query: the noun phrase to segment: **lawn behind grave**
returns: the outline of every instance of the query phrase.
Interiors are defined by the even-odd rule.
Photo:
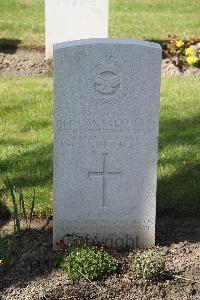
[[[0,78],[0,143],[1,147],[0,168],[1,172],[5,172],[13,181],[18,188],[22,188],[27,196],[31,194],[34,188],[36,188],[36,209],[38,214],[47,214],[51,212],[52,208],[52,154],[53,148],[52,144],[53,136],[52,78],[26,78],[12,79]],[[162,83],[161,96],[161,113],[159,147],[158,178],[158,190],[157,197],[158,211],[168,210],[182,212],[190,214],[200,212],[200,203],[199,199],[200,191],[200,137],[199,133],[200,123],[200,103],[199,99],[200,89],[200,83],[198,78],[186,77],[171,78],[164,79]],[[1,208],[3,203],[10,207],[8,194],[4,193],[0,202]],[[1,181],[0,189],[4,187]]]
[[[200,6],[200,1],[196,0],[186,1],[188,0],[175,0],[171,1],[167,0],[110,0],[110,16],[109,37],[120,37],[150,40],[165,40],[168,34],[175,34],[181,38],[200,37],[200,20],[199,16]],[[44,0],[1,0],[0,7],[0,42],[4,42],[18,44],[22,46],[35,47],[44,47]]]
[[[15,45],[25,46],[32,47],[44,47],[44,0],[0,0],[0,42]]]
[[[200,103],[199,99],[200,91],[200,81],[198,77],[194,78],[180,77],[173,78],[163,79],[161,94],[161,105],[160,126],[159,149],[158,174],[158,190],[157,195],[158,205],[158,209],[170,210],[184,211],[188,213],[200,211],[200,133]]]
[[[171,1],[167,0],[111,0],[110,9],[110,37],[131,38],[161,41],[166,39],[169,34],[177,35],[178,37],[183,39],[200,36],[200,20],[198,11],[200,10],[200,1],[196,0],[186,1],[188,0],[175,0]]]
[[[28,194],[33,194],[33,189],[36,188],[36,206],[38,212],[47,213],[51,210],[52,198],[52,139],[53,135],[52,122],[53,113],[52,102],[52,80],[49,78],[32,78],[4,79],[0,78],[0,85],[0,139],[1,150],[0,163],[0,168],[1,172],[6,172],[10,178],[14,181],[16,187],[21,188]]]

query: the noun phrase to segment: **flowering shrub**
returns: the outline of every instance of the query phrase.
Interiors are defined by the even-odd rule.
[[[117,270],[119,263],[116,258],[112,256],[102,248],[97,248],[99,247],[86,245],[84,246],[73,246],[69,247],[67,252],[62,255],[59,263],[60,267],[64,269],[67,273],[70,279],[75,280],[83,279],[87,279],[92,280],[97,278],[101,278],[103,275],[111,273]]]
[[[136,277],[140,279],[146,280],[150,280],[154,279],[159,276],[164,272],[165,268],[165,259],[164,257],[158,249],[151,249],[149,250],[145,250],[142,252],[140,252],[135,255],[133,253],[129,254],[129,257],[132,269],[135,274]]]
[[[193,46],[199,42],[200,42],[200,40],[196,39],[197,40],[185,40],[187,41],[179,40],[175,37],[177,36],[168,36],[169,40],[163,45],[163,49],[165,56],[171,59],[173,63],[181,69],[185,66],[189,65],[190,66],[194,66],[199,67],[200,65],[200,48],[195,47]]]
[[[186,59],[187,63],[190,65],[197,65],[198,61],[199,63],[199,58],[194,56],[188,56]]]

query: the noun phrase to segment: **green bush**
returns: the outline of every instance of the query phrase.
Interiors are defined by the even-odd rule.
[[[88,246],[73,246],[69,247],[67,253],[63,254],[59,263],[60,267],[64,269],[68,274],[69,278],[73,280],[85,279],[89,279],[91,280],[102,277],[103,275],[108,274],[114,272],[118,268],[119,262],[112,256],[103,249],[95,246],[91,246],[87,245]]]
[[[137,253],[136,255],[132,254],[129,255],[130,260],[132,269],[135,274],[137,278],[145,280],[150,280],[154,279],[163,273],[163,272],[165,268],[165,259],[159,250],[155,249],[150,249],[152,250],[146,250],[141,253],[141,252]]]

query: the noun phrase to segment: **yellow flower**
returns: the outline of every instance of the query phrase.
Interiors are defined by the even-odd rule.
[[[3,260],[0,260],[0,265],[3,265]]]
[[[181,48],[184,44],[185,43],[181,40],[177,40],[179,41],[176,41],[176,46],[177,48]]]
[[[193,54],[193,50],[190,46],[189,48],[186,48],[185,51],[185,55],[187,56],[191,56]]]
[[[186,58],[187,63],[190,65],[194,65],[200,60],[196,57],[194,56],[190,56]]]

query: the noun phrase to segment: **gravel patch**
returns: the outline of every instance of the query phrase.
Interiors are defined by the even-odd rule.
[[[44,50],[39,50],[41,51],[36,50],[26,49],[17,49],[14,53],[10,53],[13,51],[5,50],[0,50],[0,76],[8,77],[15,76],[15,77],[20,76],[46,76],[52,74],[52,61],[48,60],[49,61],[45,60],[45,55]],[[196,76],[200,76],[200,68],[191,67],[187,68],[182,72],[168,59],[163,59],[161,69],[162,77],[192,75]]]
[[[52,69],[52,65],[51,61],[49,61],[45,60],[45,55],[44,51],[30,50],[19,49],[14,53],[10,53],[0,52],[0,76],[11,77],[11,76],[15,77],[20,76],[46,76],[50,74],[51,74]]]

